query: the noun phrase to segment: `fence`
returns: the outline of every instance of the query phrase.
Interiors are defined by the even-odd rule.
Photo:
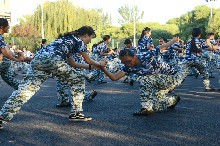
[[[40,37],[5,37],[5,40],[7,43],[16,44],[19,48],[21,51],[23,46],[27,47],[29,51],[36,53],[40,48],[42,40],[42,38]],[[107,46],[107,47],[116,48],[116,47],[120,49],[125,47],[124,43],[125,39],[112,39],[112,41]],[[97,43],[103,39],[101,38],[94,38],[88,46],[88,48],[91,48],[92,45],[96,43]],[[48,44],[56,39],[55,37],[48,37],[44,38],[47,39],[47,44]],[[158,44],[158,39],[153,39],[153,43],[156,47]],[[136,44],[137,46],[138,39],[136,39]],[[132,41],[134,40],[132,39],[131,39]]]

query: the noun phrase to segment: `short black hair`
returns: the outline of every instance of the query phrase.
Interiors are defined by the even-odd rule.
[[[42,39],[42,44],[43,44],[48,41],[46,39]]]
[[[124,42],[124,44],[131,44],[133,42],[129,39],[126,39]]]
[[[8,26],[9,24],[7,20],[7,19],[4,18],[0,18],[0,27],[3,27],[4,28]]]
[[[166,44],[168,41],[165,37],[161,36],[163,37],[160,37],[159,41],[161,39],[163,39]]]
[[[134,52],[130,49],[126,49],[126,48],[122,50],[119,52],[119,58],[126,56],[129,56],[134,57]]]

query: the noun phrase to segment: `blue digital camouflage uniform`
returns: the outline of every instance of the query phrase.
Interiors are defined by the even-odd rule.
[[[122,65],[122,64],[118,57],[114,58],[110,63],[109,67],[109,71],[112,73],[114,73],[118,72]]]
[[[136,82],[139,76],[136,74],[132,73],[131,72],[129,76],[130,80],[131,81]],[[132,46],[130,49],[131,50],[134,52],[134,56],[135,55],[139,53],[139,51],[136,47]],[[128,47],[125,47],[125,49],[129,49]]]
[[[217,44],[219,48],[217,50],[216,57],[217,65],[217,69],[219,69],[219,91],[220,89],[220,43]]]
[[[21,65],[22,67],[22,73],[25,74],[26,74],[30,67],[30,62],[26,61],[24,61],[24,63],[23,61]],[[27,52],[23,52],[23,55],[28,58],[32,58],[32,53],[29,51],[25,51]]]
[[[173,67],[166,63],[161,61],[159,56],[162,54],[160,54],[160,50],[158,47],[156,48],[143,53],[140,53],[136,55],[139,59],[140,61],[140,65],[131,67],[124,65],[121,69],[121,71],[125,72],[127,74],[134,73],[140,76],[139,82],[140,100],[142,108],[146,108],[148,110],[152,110],[157,111],[165,109],[175,103],[177,99],[177,96],[167,96],[169,90],[173,88],[175,86],[180,85],[183,80],[187,74],[187,72],[182,70],[178,72],[175,71]]]
[[[220,43],[217,44],[219,48],[217,50],[216,57],[216,61],[217,65],[216,65],[219,70],[220,68]]]
[[[141,40],[142,41],[138,42],[138,48],[139,52],[147,52],[148,50],[147,46],[149,45],[152,46],[152,38],[148,36],[144,36]]]
[[[178,53],[178,52],[179,51],[175,50],[176,45],[177,47],[181,47],[176,43],[175,43],[172,45],[166,50],[162,53],[162,57],[163,61],[174,67],[175,70],[179,70],[180,68]]]
[[[121,67],[121,63],[118,57],[118,55],[116,55],[112,53],[113,54],[107,55],[107,59],[108,63],[106,67],[111,73],[115,73],[118,72],[118,71]],[[119,53],[119,51],[116,51],[116,53]]]
[[[93,48],[92,57],[95,61],[99,62],[100,60],[105,59],[105,56],[100,55],[101,52],[107,53],[107,44],[104,42],[101,43],[97,46]],[[87,76],[88,79],[94,79],[98,78],[98,82],[102,82],[104,78],[104,72],[100,69],[101,70],[95,69],[91,71]]]
[[[212,51],[205,48],[203,51],[202,56],[202,60],[204,64],[205,64],[209,74],[209,76],[214,76],[211,74],[213,74],[215,66],[216,61],[215,57],[215,53]],[[216,43],[214,39],[210,39],[210,43],[213,45],[216,45]]]
[[[56,84],[57,94],[58,100],[62,101],[61,102],[65,101],[66,102],[71,102],[72,104],[72,98],[70,94],[70,90],[69,86],[65,84],[57,78],[56,79]],[[84,100],[92,100],[92,92],[90,91],[85,91],[85,95]],[[72,56],[74,57],[75,62],[82,63],[83,63],[81,59],[81,56],[77,55]],[[79,76],[80,78],[82,74],[83,75],[85,75],[85,69],[81,68],[75,68],[81,75]],[[85,83],[85,79],[83,79],[84,85]]]
[[[199,71],[202,76],[203,74],[203,82],[206,89],[210,89],[211,88],[208,72],[206,67],[202,61],[201,60],[201,53],[195,53],[191,52],[191,41],[192,39],[189,39],[186,45],[186,54],[182,64],[183,64],[183,67],[188,67],[189,70],[193,68],[191,67],[194,67]],[[200,39],[196,37],[194,39],[195,39],[195,43],[198,49],[207,49],[209,47],[206,43],[206,42],[201,39]]]
[[[3,107],[0,112],[0,116],[4,116],[4,121],[8,121],[12,119],[15,114],[17,113],[24,103],[26,103],[40,88],[42,83],[48,78],[48,74],[52,74],[56,76],[59,80],[63,82],[64,84],[69,86],[71,92],[73,104],[72,107],[75,112],[82,111],[82,104],[85,92],[85,83],[82,79],[85,77],[67,63],[67,58],[68,58],[79,52],[86,52],[87,50],[82,40],[80,38],[73,36],[67,36],[57,39],[46,47],[41,49],[34,57],[31,62],[31,67],[24,78],[23,82],[19,85],[18,90],[14,91],[7,101],[5,103]]]
[[[18,86],[21,82],[15,79],[14,76],[14,72],[13,68],[11,68],[13,61],[9,59],[8,59],[5,57],[4,56],[2,60],[0,60],[0,74],[3,80],[9,85],[15,89],[18,89]],[[1,34],[0,37],[0,48],[4,48],[8,45],[4,40],[4,38]],[[1,50],[0,53],[1,55]]]

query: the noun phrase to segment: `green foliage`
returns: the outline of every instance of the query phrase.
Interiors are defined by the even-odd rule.
[[[94,9],[86,10],[77,6],[75,6],[67,0],[61,0],[54,2],[45,2],[43,5],[44,10],[43,14],[44,22],[44,31],[45,37],[49,39],[48,42],[52,41],[61,33],[76,30],[82,26],[87,25],[92,26],[95,30],[97,38],[92,40],[92,43],[88,45],[90,47],[95,43],[97,43],[101,40],[103,35],[110,35],[113,40],[114,38],[114,46],[116,46],[118,41],[119,47],[123,46],[124,39],[128,38],[133,39],[134,35],[133,28],[134,30],[133,21],[134,23],[133,17],[134,11],[136,16],[135,30],[136,42],[141,34],[143,29],[147,27],[151,28],[152,32],[151,36],[157,44],[159,38],[162,36],[166,37],[168,39],[177,34],[186,42],[191,36],[191,32],[194,27],[198,27],[202,30],[203,38],[205,38],[206,34],[213,31],[216,35],[220,35],[220,9],[213,9],[213,18],[210,17],[210,8],[206,6],[198,6],[193,10],[179,17],[171,19],[167,23],[162,25],[158,22],[154,22],[142,23],[138,22],[143,16],[143,12],[140,14],[136,5],[134,9],[130,8],[126,5],[118,9],[123,19],[120,19],[121,27],[112,26],[112,20],[111,16],[107,13],[103,13],[103,9]],[[40,37],[41,33],[42,26],[41,19],[41,6],[39,5],[33,15],[26,15],[23,19],[19,19],[20,25],[15,26],[12,30],[12,36],[19,37]],[[33,40],[35,41],[30,41],[30,45],[38,41],[37,45],[31,45],[39,48],[40,41]],[[24,42],[25,45],[28,44]]]
[[[209,20],[206,32],[209,33],[209,32],[213,32],[216,34],[214,35],[220,36],[220,9],[216,9],[218,10],[214,11],[212,19],[209,19]]]
[[[164,37],[168,39],[168,38],[172,38],[172,35],[166,31],[164,30],[152,30],[152,35],[150,36],[154,39],[157,39],[163,36]]]
[[[144,12],[143,10],[141,13],[141,15],[137,6],[135,6],[132,8],[131,8],[127,5],[124,6],[120,6],[122,7],[118,9],[118,11],[122,18],[119,18],[118,20],[119,24],[129,23],[133,23],[134,21],[134,14],[135,16],[135,22],[139,22],[138,21],[143,18]]]
[[[87,25],[91,26],[95,29],[98,36],[99,36],[104,27],[111,24],[111,17],[107,14],[103,14],[101,9],[95,10],[96,9],[86,10],[84,9],[73,5],[72,3],[67,0],[59,0],[61,1],[53,2],[45,2],[43,5],[43,13],[44,33],[46,37],[56,37],[61,33],[62,33],[75,30],[85,25]],[[41,10],[41,6],[39,5],[33,15],[28,15],[24,16],[24,19],[19,19],[21,25],[24,25],[31,24],[35,26],[39,32],[41,32],[42,26],[41,17],[42,13]]]
[[[206,34],[210,32],[214,32],[214,33],[219,35],[220,33],[220,9],[215,10],[214,8],[213,11],[213,17],[211,20],[210,15],[211,8],[208,7],[204,5],[201,6],[197,6],[194,10],[183,15],[178,18],[175,18],[168,21],[167,24],[174,24],[178,26],[179,28],[179,35],[181,38],[182,39],[186,40],[190,38],[191,37],[191,33],[193,28],[196,27],[200,28],[202,31],[202,38],[206,38]]]

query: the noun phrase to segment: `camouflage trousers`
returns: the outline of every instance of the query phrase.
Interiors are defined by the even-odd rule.
[[[57,94],[58,100],[67,102],[72,102],[72,98],[70,92],[71,94],[69,86],[65,84],[57,78],[56,79],[56,84]],[[92,100],[92,92],[90,91],[85,91],[85,95],[84,100]],[[83,76],[84,74],[84,69],[80,68],[75,68],[80,74],[80,78],[82,74]],[[85,85],[85,78],[82,79],[84,83]]]
[[[216,63],[217,69],[220,69],[220,54],[215,54],[216,58]]]
[[[216,54],[217,68],[219,71],[219,82],[218,80],[219,84],[219,90],[220,88],[220,54]]]
[[[142,108],[147,108],[145,109],[151,110],[158,111],[166,109],[169,106],[173,105],[176,101],[176,95],[171,96],[167,96],[168,92],[175,87],[180,85],[186,77],[188,72],[186,71],[189,69],[185,68],[181,70],[174,75],[167,75],[163,74],[149,75],[142,76],[139,80],[139,84],[140,100]]]
[[[102,82],[104,78],[104,72],[100,69],[94,69],[90,71],[86,76],[88,79],[93,80],[98,79],[98,82]],[[101,56],[96,54],[92,54],[91,56],[91,60],[92,59],[98,62],[103,59],[105,59],[104,56]]]
[[[196,61],[192,60],[193,61],[184,60],[182,64],[182,69],[184,70],[185,68],[188,72],[194,67],[195,67],[203,77],[202,80],[203,78],[203,83],[206,89],[212,88],[211,87],[209,77],[209,75],[206,67],[201,60],[194,60]]]
[[[163,61],[174,67],[175,70],[180,70],[181,66],[181,64],[178,58],[174,58],[166,61]]]
[[[22,73],[25,74],[26,74],[30,67],[30,64],[26,62],[22,62],[21,67],[22,65],[21,69],[22,67]]]
[[[220,88],[220,67],[219,70],[219,82],[218,80],[219,86],[219,90]]]
[[[69,86],[72,97],[73,104],[72,105],[73,110],[78,111],[82,111],[82,104],[85,92],[85,83],[83,80],[83,76],[72,67],[65,62],[60,56],[50,55],[36,55],[33,59],[31,63],[31,67],[24,78],[22,83],[19,85],[18,90],[14,91],[7,101],[5,103],[3,107],[0,112],[0,116],[4,116],[4,121],[8,121],[12,119],[15,114],[19,111],[23,104],[27,102],[40,88],[43,82],[48,78],[48,74],[51,74],[56,75],[57,78],[65,84]]]
[[[134,82],[137,81],[137,80],[139,76],[136,74],[130,74],[129,78],[130,76],[130,80],[133,80]]]
[[[199,74],[199,71],[194,67],[192,67],[191,70],[190,70],[188,75],[195,75]]]
[[[212,74],[214,71],[215,66],[216,62],[215,54],[213,52],[209,51],[204,51],[202,55],[202,59],[201,59],[204,64],[206,67],[210,77],[211,75],[212,77]]]
[[[120,61],[119,58],[114,58],[109,65],[109,71],[112,73],[117,73],[119,70],[123,65]]]
[[[98,82],[102,82],[104,78],[104,72],[100,69],[93,69],[91,72],[86,75],[88,79],[97,79],[98,77]]]
[[[21,82],[15,79],[14,76],[14,71],[12,67],[11,68],[12,64],[12,61],[4,57],[2,61],[0,61],[0,74],[3,80],[10,86],[17,90],[18,88],[18,86]]]

